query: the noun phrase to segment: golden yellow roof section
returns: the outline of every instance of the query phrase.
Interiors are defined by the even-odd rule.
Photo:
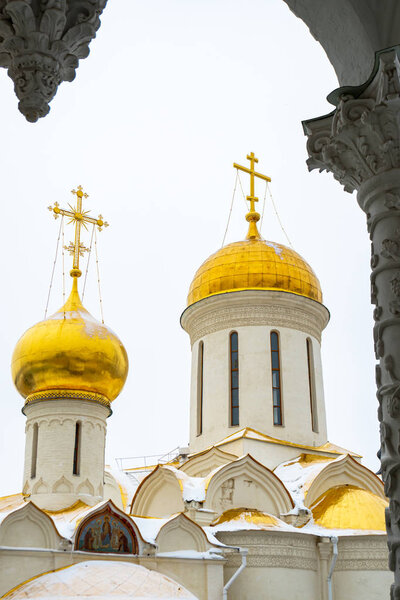
[[[332,529],[341,529],[385,531],[385,508],[389,505],[386,501],[369,491],[350,485],[337,486],[328,490],[319,498],[315,502],[311,507],[315,523],[325,528]]]
[[[211,524],[212,527],[226,522],[237,521],[245,521],[261,527],[259,528],[267,528],[279,526],[279,520],[275,517],[267,513],[256,510],[246,508],[231,509],[224,512],[215,520]]]

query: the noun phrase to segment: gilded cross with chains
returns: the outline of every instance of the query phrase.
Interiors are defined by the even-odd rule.
[[[85,254],[83,253],[90,250],[81,243],[81,227],[87,228],[87,224],[91,223],[101,231],[103,227],[108,227],[108,223],[104,221],[102,215],[99,215],[97,219],[88,216],[90,211],[83,211],[83,198],[88,198],[88,194],[83,191],[82,186],[78,185],[77,190],[71,190],[76,197],[76,206],[69,205],[70,210],[60,208],[58,202],[55,202],[53,206],[48,207],[56,220],[60,215],[70,218],[68,224],[74,223],[75,227],[75,238],[74,242],[70,242],[70,245],[64,247],[73,257],[73,267],[70,273],[72,277],[80,277],[82,273],[79,267],[79,258]]]
[[[250,174],[250,194],[246,197],[249,202],[250,200],[250,211],[255,213],[255,205],[254,203],[258,201],[258,197],[255,197],[254,184],[254,178],[256,177],[264,180],[270,183],[271,178],[255,171],[254,166],[258,161],[253,152],[246,156],[250,163],[250,168],[239,165],[235,163],[233,164],[234,168]]]

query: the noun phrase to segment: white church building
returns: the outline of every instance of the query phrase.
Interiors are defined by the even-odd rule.
[[[101,228],[105,223],[87,216],[82,207],[84,193],[78,188],[72,217],[76,228],[71,295],[61,310],[27,330],[18,341],[12,359],[12,377],[24,401],[23,412],[26,417],[26,449],[21,491],[0,499],[0,596],[12,600],[27,598],[115,598],[269,600],[380,600],[393,579],[388,568],[384,509],[387,505],[381,478],[362,465],[360,456],[327,440],[320,337],[330,318],[317,277],[305,260],[291,248],[262,239],[256,226],[260,216],[254,208],[254,155],[249,155],[251,183],[247,237],[219,249],[199,267],[190,285],[181,325],[189,335],[192,353],[190,399],[190,444],[167,462],[154,465],[145,472],[133,468],[119,471],[106,469],[104,460],[107,420],[128,374],[128,357],[121,341],[107,326],[95,320],[82,305],[78,289],[81,223],[86,220]],[[69,214],[56,204],[52,209],[55,215]]]

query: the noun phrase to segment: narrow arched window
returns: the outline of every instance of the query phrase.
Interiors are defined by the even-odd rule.
[[[203,375],[204,353],[204,344],[201,340],[198,347],[198,368],[197,391],[197,434],[198,436],[202,434],[203,424]]]
[[[279,336],[277,332],[271,332],[270,336],[271,356],[272,378],[273,413],[273,421],[274,425],[282,425],[282,401],[281,378],[280,356],[279,341]]]
[[[235,426],[239,425],[239,370],[238,347],[238,336],[237,332],[232,332],[230,335],[230,403],[230,425]]]
[[[318,431],[318,419],[316,402],[315,383],[314,363],[313,356],[313,349],[311,340],[307,337],[306,344],[307,353],[308,371],[309,388],[310,402],[310,410],[311,416],[312,430],[317,433]]]
[[[81,422],[77,420],[75,427],[75,440],[74,444],[73,467],[73,475],[80,475],[80,458],[81,436]]]
[[[35,423],[33,426],[32,442],[31,465],[31,477],[32,479],[36,477],[37,460],[38,440],[38,423]]]

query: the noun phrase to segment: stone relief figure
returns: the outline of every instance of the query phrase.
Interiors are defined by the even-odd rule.
[[[235,481],[234,478],[230,478],[223,483],[221,487],[221,492],[220,501],[221,507],[231,506],[233,502],[233,497],[235,485]]]

